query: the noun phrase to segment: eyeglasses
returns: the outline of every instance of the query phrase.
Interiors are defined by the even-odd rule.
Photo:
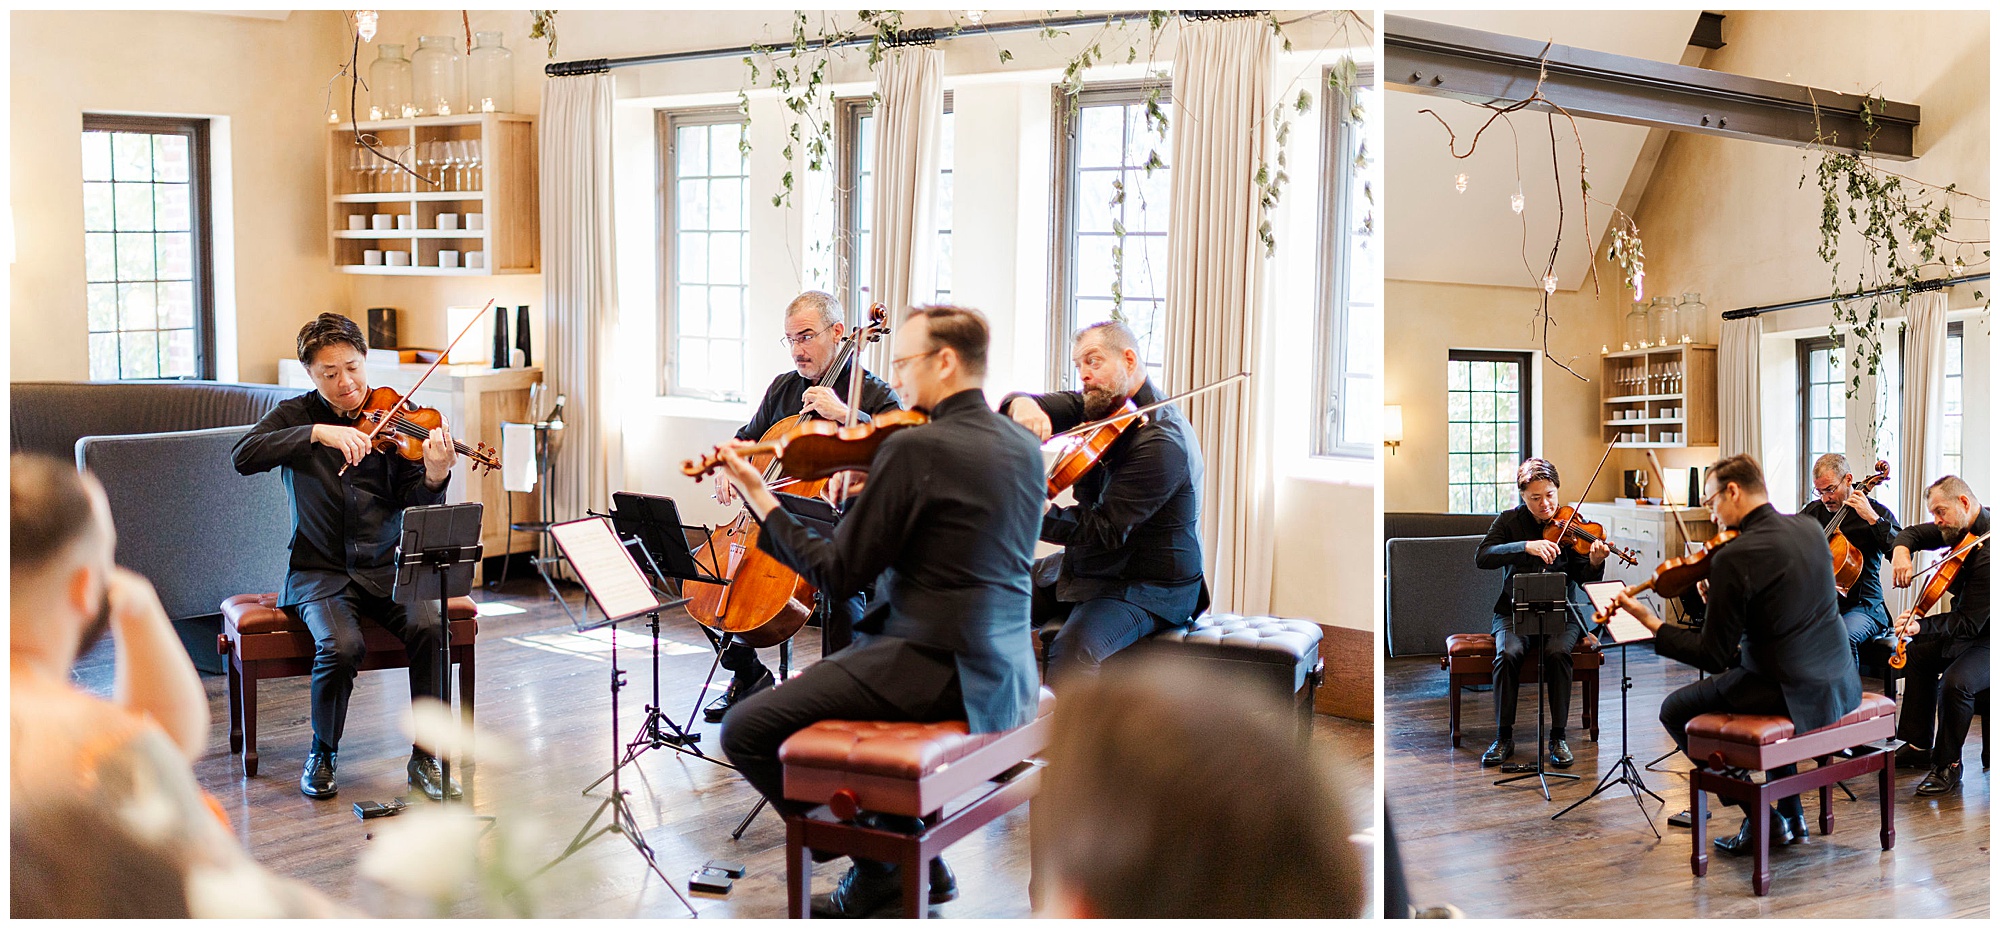
[[[1722,494],[1722,490],[1718,488],[1718,491],[1702,499],[1699,505],[1705,509],[1712,508],[1713,503],[1717,501]]]
[[[811,344],[820,333],[824,332],[831,327],[829,326],[804,332],[796,336],[787,335],[781,336],[780,344],[788,349],[794,345],[804,345]]]
[[[939,353],[940,349],[903,357],[899,358],[891,359],[892,373],[899,373],[905,364],[920,358],[931,356]]]

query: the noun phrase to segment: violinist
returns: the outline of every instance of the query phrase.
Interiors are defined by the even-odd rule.
[[[443,503],[456,453],[446,426],[431,431],[424,441],[422,461],[372,451],[366,433],[354,420],[368,398],[365,337],[352,319],[325,312],[299,330],[296,355],[316,385],[314,390],[281,402],[238,441],[232,452],[235,469],[245,475],[281,468],[296,520],[290,547],[290,564],[278,606],[292,608],[313,634],[316,648],[311,679],[312,743],[301,779],[301,793],[318,800],[336,795],[336,756],[354,680],[366,652],[359,620],[365,615],[402,640],[408,650],[411,697],[445,698],[444,681],[438,679],[442,626],[435,601],[405,604],[390,600],[404,508]],[[435,756],[414,746],[407,766],[408,782],[434,800],[459,796],[458,784],[445,785]]]
[[[1913,637],[1907,646],[1906,693],[1896,736],[1907,744],[1897,751],[1897,766],[1930,769],[1915,791],[1918,796],[1943,796],[1959,788],[1962,773],[1961,752],[1972,719],[1976,697],[1988,690],[1990,679],[1988,543],[1973,547],[1947,588],[1952,597],[1952,610],[1923,618],[1906,611],[1894,623],[1897,635]],[[1894,540],[1892,571],[1897,588],[1910,586],[1914,573],[1911,552],[1953,547],[1963,538],[1990,532],[1990,509],[1981,505],[1963,478],[1947,475],[1928,486],[1925,502],[1933,520],[1906,526]]]
[[[1188,624],[1208,606],[1198,523],[1203,462],[1191,425],[1175,406],[1157,409],[1117,438],[1094,467],[1073,485],[1074,506],[1050,506],[1041,521],[1040,540],[1065,547],[1035,564],[1034,624],[1039,627],[1058,618],[1065,621],[1045,655],[1054,680],[1076,671],[1093,672],[1107,657],[1152,633]],[[1084,327],[1074,337],[1072,354],[1083,390],[1006,396],[1000,409],[1042,439],[1118,412],[1129,400],[1140,407],[1157,401],[1161,395],[1146,374],[1135,335],[1121,322],[1111,320]]]
[[[898,390],[931,420],[884,437],[871,462],[870,479],[830,538],[783,510],[757,470],[727,445],[718,454],[763,528],[758,545],[829,596],[848,597],[872,583],[875,593],[855,629],[856,643],[808,667],[784,685],[749,696],[726,717],[721,742],[730,762],[786,818],[805,814],[812,805],[784,798],[779,748],[792,734],[820,720],[966,721],[972,734],[1001,732],[1031,722],[1037,709],[1037,681],[1029,633],[1029,571],[1046,487],[1042,459],[1031,436],[991,410],[982,391],[990,333],[982,314],[953,306],[915,308],[893,334],[892,374]],[[891,912],[900,903],[902,882],[895,863],[857,860],[830,898],[814,899],[814,915],[869,916]],[[931,904],[956,896],[955,882],[940,858],[930,861]],[[871,828],[918,832],[916,819],[864,813]]]
[[[1517,469],[1517,485],[1523,503],[1498,515],[1476,551],[1477,567],[1504,572],[1492,624],[1496,647],[1493,673],[1498,736],[1481,758],[1482,766],[1498,766],[1513,754],[1513,735],[1520,671],[1532,638],[1540,638],[1541,663],[1554,721],[1549,733],[1550,765],[1567,769],[1575,760],[1565,738],[1572,689],[1573,649],[1584,633],[1583,618],[1591,613],[1590,598],[1580,585],[1602,579],[1610,547],[1603,539],[1590,543],[1587,555],[1544,538],[1559,509],[1560,474],[1550,461],[1529,457]],[[1560,635],[1524,637],[1515,633],[1511,619],[1513,615],[1512,579],[1515,573],[1552,570],[1565,574],[1570,616]]]
[[[1687,722],[1704,713],[1723,712],[1788,716],[1799,733],[1831,725],[1860,704],[1861,686],[1837,607],[1833,573],[1823,530],[1805,516],[1780,514],[1770,505],[1761,469],[1749,455],[1737,455],[1717,461],[1708,471],[1701,503],[1739,536],[1710,550],[1706,618],[1699,630],[1662,623],[1647,607],[1624,592],[1614,602],[1657,635],[1656,652],[1708,672],[1710,676],[1676,690],[1663,701],[1658,717],[1670,736],[1685,753]],[[1801,801],[1796,796],[1780,800],[1771,815],[1771,845],[1803,844],[1808,834]],[[1715,847],[1736,856],[1752,852],[1750,815],[1767,815],[1761,810],[1749,813],[1736,836],[1715,838]],[[1767,780],[1796,774],[1796,764],[1770,770]]]
[[[852,361],[839,372],[828,372],[847,330],[838,298],[823,291],[807,291],[794,298],[785,310],[783,341],[796,369],[779,375],[771,382],[752,420],[736,432],[735,439],[756,442],[778,421],[806,411],[835,423],[844,422],[849,410],[840,392],[849,383]],[[758,659],[754,648],[739,642],[725,647],[719,663],[734,674],[727,690],[703,711],[708,722],[721,722],[731,706],[749,694],[774,685],[774,676]],[[833,653],[848,644],[853,623],[860,614],[866,597],[859,595],[826,603],[821,656]],[[874,373],[863,370],[859,422],[869,422],[874,414],[902,407],[895,391]],[[715,481],[716,499],[726,505],[735,501],[735,495],[729,481]]]
[[[1850,645],[1858,663],[1859,645],[1888,632],[1889,622],[1879,575],[1882,559],[1889,551],[1898,526],[1895,513],[1857,488],[1845,455],[1830,452],[1817,458],[1811,470],[1815,498],[1800,509],[1799,514],[1811,517],[1824,527],[1830,524],[1840,510],[1840,531],[1862,556],[1862,572],[1859,579],[1837,600]]]

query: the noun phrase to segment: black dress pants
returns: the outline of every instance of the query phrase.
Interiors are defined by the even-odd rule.
[[[1933,633],[1916,636],[1906,647],[1906,691],[1896,737],[1919,748],[1931,748],[1934,764],[1941,766],[1960,761],[1978,695],[1990,687],[1990,643],[1982,641],[1955,641],[1947,634]]]
[[[316,648],[311,678],[311,721],[316,751],[334,751],[338,748],[356,675],[367,651],[360,624],[363,615],[374,621],[403,642],[409,654],[409,685],[412,699],[428,696],[442,700],[446,692],[438,668],[442,637],[442,626],[435,601],[403,604],[372,594],[353,582],[332,596],[297,605],[295,611],[314,636]]]
[[[832,601],[823,620],[821,631],[821,657],[824,658],[845,648],[852,642],[854,624],[859,618],[866,604],[866,595],[858,593],[851,597]],[[768,672],[757,656],[756,649],[739,642],[733,642],[721,653],[719,665],[747,683]]]
[[[1522,636],[1514,632],[1511,618],[1495,613],[1492,624],[1496,650],[1493,673],[1498,738],[1513,738],[1520,673],[1531,644],[1539,644],[1542,678],[1546,684],[1551,723],[1549,734],[1551,740],[1565,738],[1573,683],[1573,649],[1584,633],[1581,625],[1573,616],[1565,622],[1559,634],[1544,636]]]
[[[1677,689],[1662,702],[1658,719],[1684,754],[1688,745],[1686,725],[1695,717],[1712,712],[1731,712],[1747,714],[1788,716],[1789,712],[1782,690],[1774,680],[1738,667],[1703,679]],[[1797,795],[1777,801],[1779,812],[1793,818],[1803,816],[1803,804]],[[1797,765],[1786,765],[1766,771],[1766,782],[1797,773]],[[1721,797],[1724,805],[1739,805],[1734,801]],[[1698,767],[1707,763],[1701,759],[1692,759]]]

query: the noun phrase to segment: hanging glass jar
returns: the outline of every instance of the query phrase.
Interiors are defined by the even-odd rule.
[[[512,52],[502,44],[503,37],[501,31],[474,32],[475,44],[468,57],[468,98],[471,112],[513,112],[512,79]]]
[[[438,116],[461,114],[465,112],[464,72],[462,58],[456,46],[455,38],[450,36],[421,36],[417,52],[411,57],[415,75],[415,97],[419,115]]]
[[[1707,309],[1698,292],[1685,292],[1682,296],[1679,311],[1684,341],[1697,344],[1709,344],[1706,335],[1707,321]]]
[[[1655,346],[1666,345],[1674,337],[1672,333],[1674,305],[1670,299],[1665,297],[1654,297],[1650,305],[1647,320],[1647,330],[1651,343]]]
[[[1632,304],[1632,310],[1625,316],[1623,331],[1623,351],[1630,351],[1647,347],[1647,318],[1642,304],[1635,300]]]
[[[369,82],[371,107],[370,119],[396,119],[405,116],[405,108],[412,104],[413,65],[403,54],[404,45],[386,43],[381,46],[379,58],[369,68]]]

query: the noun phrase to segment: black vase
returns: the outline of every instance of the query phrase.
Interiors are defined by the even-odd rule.
[[[493,325],[492,368],[501,369],[510,368],[510,354],[508,334],[508,319],[505,307],[496,307]]]
[[[527,305],[518,306],[516,319],[515,346],[523,353],[522,366],[527,367],[533,366],[529,310]]]

